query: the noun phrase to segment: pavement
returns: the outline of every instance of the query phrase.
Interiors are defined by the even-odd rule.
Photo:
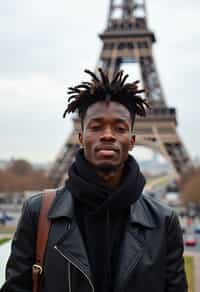
[[[10,240],[9,242],[5,242],[7,243],[1,245],[0,250],[0,260],[1,258],[0,263],[0,287],[2,286],[5,280],[5,270],[7,261],[10,253],[11,244]]]

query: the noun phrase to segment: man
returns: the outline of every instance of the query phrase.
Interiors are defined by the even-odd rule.
[[[128,76],[123,76],[123,72],[119,71],[111,82],[105,73],[99,68],[100,77],[87,70],[85,71],[92,76],[91,82],[84,82],[80,85],[69,89],[69,104],[64,114],[78,110],[81,121],[82,129],[78,136],[82,149],[78,151],[75,161],[69,169],[69,178],[63,188],[58,190],[56,198],[48,214],[52,224],[47,245],[44,270],[42,276],[41,292],[134,292],[187,292],[187,286],[184,269],[182,233],[175,212],[146,196],[142,195],[145,180],[136,161],[128,152],[134,147],[135,137],[132,133],[136,113],[144,117],[148,104],[138,95],[143,91],[138,89],[138,82],[124,84]],[[12,251],[7,266],[7,280],[1,291],[6,292],[28,292],[32,290],[31,269],[35,259],[35,242],[37,223],[41,200],[41,193],[29,199],[25,204],[20,222],[13,240]]]

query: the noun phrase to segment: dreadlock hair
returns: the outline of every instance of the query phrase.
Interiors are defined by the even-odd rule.
[[[122,70],[118,71],[112,80],[110,81],[107,74],[99,67],[100,78],[97,77],[97,75],[87,69],[84,71],[92,77],[92,80],[89,82],[82,82],[81,84],[74,87],[69,87],[68,93],[70,96],[68,99],[68,106],[63,115],[64,119],[67,113],[74,113],[77,109],[83,128],[83,120],[86,112],[89,106],[96,102],[101,101],[107,101],[105,102],[113,101],[118,102],[126,107],[129,111],[131,115],[132,121],[132,127],[135,120],[135,115],[144,116],[146,115],[146,111],[149,106],[147,100],[142,98],[139,94],[144,92],[146,90],[138,90],[138,86],[139,82],[138,80],[132,83],[125,83],[125,82],[129,75],[124,75]]]

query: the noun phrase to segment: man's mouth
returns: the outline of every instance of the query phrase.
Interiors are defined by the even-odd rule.
[[[113,147],[105,146],[105,147],[103,146],[101,147],[97,147],[96,151],[100,154],[104,156],[114,156],[112,155],[117,154],[115,153],[120,151],[116,148],[112,146]]]
[[[117,152],[113,150],[102,149],[97,152],[104,156],[111,156],[115,154]]]

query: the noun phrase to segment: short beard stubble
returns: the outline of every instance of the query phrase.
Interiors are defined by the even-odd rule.
[[[114,165],[106,163],[101,163],[103,164],[96,165],[94,166],[96,171],[99,172],[105,173],[107,174],[109,173],[118,171],[124,164],[125,163],[121,163],[117,165]]]

